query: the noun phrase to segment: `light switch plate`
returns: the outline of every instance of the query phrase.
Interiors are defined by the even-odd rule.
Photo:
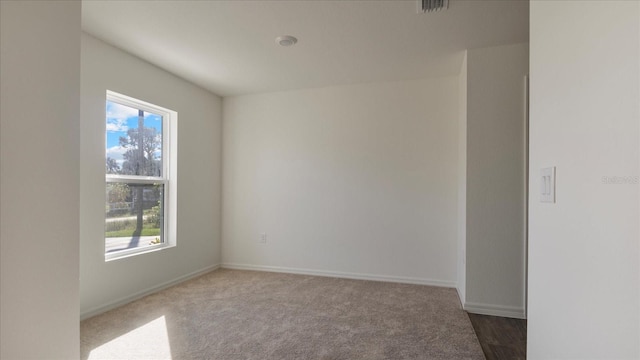
[[[556,171],[555,167],[550,167],[541,169],[540,186],[540,194],[541,192],[540,202],[555,203],[555,175]]]

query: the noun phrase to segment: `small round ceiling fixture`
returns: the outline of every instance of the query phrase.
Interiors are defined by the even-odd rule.
[[[280,36],[275,39],[276,43],[283,47],[291,46],[297,43],[298,39],[294,37],[289,35],[282,35],[284,36]]]

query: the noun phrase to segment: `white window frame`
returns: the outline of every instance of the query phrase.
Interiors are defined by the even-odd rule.
[[[107,253],[105,245],[105,262],[160,250],[177,246],[176,232],[177,198],[177,112],[144,101],[108,90],[106,94],[106,100],[111,102],[163,116],[162,117],[162,177],[107,174],[105,169],[105,184],[114,182],[125,183],[146,184],[150,185],[159,183],[164,184],[163,243]],[[103,235],[103,240],[106,246],[106,239]],[[106,135],[106,120],[104,131]]]

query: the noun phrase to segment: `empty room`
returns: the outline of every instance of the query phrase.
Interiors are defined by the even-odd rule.
[[[640,1],[411,0],[358,1],[0,1],[1,222],[0,359],[639,359],[640,355]]]

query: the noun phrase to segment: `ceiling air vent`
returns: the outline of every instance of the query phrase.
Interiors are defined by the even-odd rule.
[[[418,4],[418,12],[421,13],[439,11],[444,9],[444,10],[448,9],[449,4],[449,0],[417,0]]]

